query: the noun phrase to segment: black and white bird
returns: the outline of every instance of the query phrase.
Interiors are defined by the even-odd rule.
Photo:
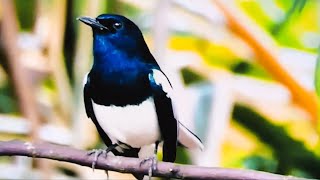
[[[202,149],[203,145],[198,137],[177,120],[174,114],[172,102],[172,87],[167,77],[162,71],[146,45],[142,34],[137,25],[125,17],[120,15],[108,14],[101,14],[97,18],[81,17],[78,19],[92,28],[93,34],[93,50],[94,60],[92,68],[85,78],[84,83],[84,99],[87,116],[91,118],[107,148],[107,151],[117,155],[129,157],[140,157],[140,152],[144,147],[154,144],[156,150],[159,143],[163,142],[162,148],[163,154],[163,161],[174,162],[176,158],[176,148],[178,144],[188,148],[198,148]]]

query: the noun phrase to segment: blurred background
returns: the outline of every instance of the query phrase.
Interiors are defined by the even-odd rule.
[[[85,149],[100,148],[104,147],[91,120],[86,117],[82,94],[82,80],[92,63],[92,30],[75,19],[80,16],[88,16],[95,17],[103,13],[115,13],[125,15],[140,27],[151,50],[160,65],[171,81],[177,95],[175,101],[178,117],[203,140],[205,148],[202,152],[179,149],[177,163],[192,164],[205,166],[252,169],[282,174],[313,178],[320,178],[320,167],[319,114],[317,90],[320,94],[320,63],[317,71],[317,60],[320,43],[320,1],[316,0],[170,0],[68,0],[0,0],[0,140],[21,139],[31,141],[45,141]],[[24,157],[0,157],[0,179],[43,179],[106,179],[106,172],[76,165],[48,160],[34,160]],[[132,179],[133,176],[110,172],[110,179]]]

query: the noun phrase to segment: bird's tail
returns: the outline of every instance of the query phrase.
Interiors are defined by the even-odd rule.
[[[143,180],[144,176],[144,174],[135,173],[131,174],[138,180]]]
[[[179,129],[178,140],[181,145],[187,148],[194,149],[198,149],[202,150],[203,149],[203,145],[200,139],[190,130],[180,122],[179,123]]]
[[[112,153],[118,156],[122,156],[129,157],[137,158],[139,157],[138,154],[140,150],[140,148],[131,148],[131,147],[128,149],[122,149],[123,151],[124,152],[120,152],[115,149],[111,152],[114,152]],[[144,176],[144,174],[136,173],[132,173],[133,176],[138,180],[143,180]],[[127,146],[129,145],[124,144]]]

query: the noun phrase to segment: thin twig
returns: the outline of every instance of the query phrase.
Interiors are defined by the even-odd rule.
[[[242,179],[253,180],[258,180],[265,179],[272,180],[287,179],[285,180],[304,179],[300,178],[280,175],[264,172],[249,170],[232,169],[222,168],[214,168],[185,165],[178,165],[173,163],[159,162],[157,165],[157,169],[153,172],[153,176],[162,177],[184,179],[207,179],[238,180]],[[33,143],[14,140],[16,141],[0,141],[0,156],[26,156],[36,158],[43,158],[61,161],[68,162],[84,166],[91,167],[94,156],[88,156],[86,151],[75,149],[70,147],[42,142],[38,143]],[[97,161],[96,165],[96,169],[101,169],[115,171],[125,173],[142,173],[147,175],[150,164],[149,163],[141,164],[142,159],[121,157],[117,156],[110,156],[110,155],[105,158],[100,157]]]

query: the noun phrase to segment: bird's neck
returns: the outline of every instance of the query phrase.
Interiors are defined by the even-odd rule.
[[[106,40],[101,37],[97,36],[94,36],[93,47],[93,51],[95,59],[105,58],[104,56],[114,53],[116,49],[113,44]]]
[[[122,62],[121,60],[125,60],[126,59],[125,54],[120,52],[110,44],[106,44],[100,45],[100,43],[96,43],[96,41],[93,46],[93,51],[94,57],[93,68],[107,69],[111,68],[115,68],[117,67],[117,63]]]
[[[104,36],[96,34],[94,37],[93,47],[94,55],[95,57],[99,57],[100,59],[109,59],[113,60],[115,58],[119,58],[119,54],[121,56],[127,56],[125,57],[129,59],[136,58],[149,59],[153,59],[153,58],[143,38],[139,40],[135,41],[130,41],[123,38],[118,40],[126,42],[125,44],[113,42],[114,41],[108,39]]]

